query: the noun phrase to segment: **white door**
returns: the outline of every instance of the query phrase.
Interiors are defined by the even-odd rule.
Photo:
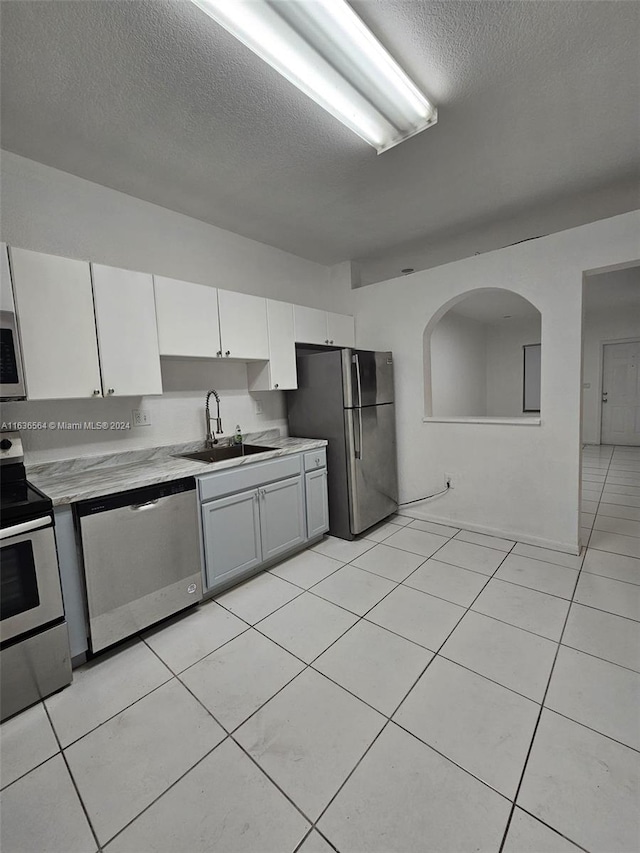
[[[92,264],[95,310],[104,396],[136,396],[162,393],[162,385],[154,298],[153,279],[150,274],[135,272],[96,264]]]
[[[223,290],[218,290],[221,347],[224,357],[249,360],[269,360],[269,347],[267,325],[266,300],[261,297]]]
[[[619,445],[640,445],[640,341],[630,343],[608,344],[604,346],[602,398],[602,428],[601,443]]]
[[[11,247],[10,252],[27,393],[29,400],[83,398],[101,395],[101,386],[89,263],[81,261]]]
[[[267,300],[267,310],[269,337],[269,357],[270,385],[271,389],[297,389],[297,382],[296,361],[294,331],[293,304],[271,300]]]
[[[295,340],[299,342],[313,344],[325,345],[329,342],[327,331],[327,313],[320,310],[296,305],[294,306]]]
[[[160,355],[200,357],[205,358],[222,356],[220,343],[217,288],[158,276],[154,276],[154,284],[159,346]]]
[[[329,344],[342,347],[355,347],[355,336],[354,319],[352,316],[327,312],[327,335],[329,340]]]

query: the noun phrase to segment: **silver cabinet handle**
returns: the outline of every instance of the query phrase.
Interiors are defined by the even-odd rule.
[[[279,383],[275,383],[274,386],[275,390],[276,389],[279,387]]]
[[[217,357],[221,357],[222,355],[222,350],[218,350],[216,354]]]
[[[92,396],[100,396],[101,394],[101,393],[100,389],[94,389],[92,393]]]
[[[108,395],[112,395],[115,393],[115,389],[113,388],[109,388],[107,391]]]
[[[154,499],[137,505],[133,505],[129,508],[134,511],[142,511],[154,508],[158,503],[159,499]]]
[[[228,349],[225,353],[225,356],[230,356],[230,352]]]
[[[329,344],[329,340],[327,339],[325,339],[325,344]]]
[[[329,342],[332,346],[334,344],[334,340],[330,340]]]
[[[320,464],[320,459],[318,456],[315,460],[315,464],[319,466]]]

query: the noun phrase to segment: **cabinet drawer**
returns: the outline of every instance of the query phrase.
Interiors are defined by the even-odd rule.
[[[304,454],[304,470],[309,471],[321,468],[326,467],[326,448],[322,447]]]
[[[249,489],[281,479],[299,474],[301,470],[301,458],[300,453],[286,457],[258,462],[226,471],[214,472],[197,477],[199,497],[201,501],[205,501]]]

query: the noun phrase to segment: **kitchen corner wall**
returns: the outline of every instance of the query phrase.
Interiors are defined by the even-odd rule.
[[[347,314],[352,313],[349,263],[327,267],[5,151],[0,156],[0,184],[2,195],[0,239],[13,246],[167,276]],[[2,406],[2,420],[74,422],[95,421],[131,421],[132,408],[145,408],[151,413],[152,425],[123,431],[23,430],[28,463],[195,440],[204,437],[204,394],[212,386],[221,392],[224,433],[233,433],[238,422],[244,432],[287,426],[283,392],[249,393],[245,365],[202,360],[162,359],[164,395],[157,397],[10,403]],[[256,414],[255,400],[262,402],[263,414]]]
[[[442,490],[445,472],[453,474],[455,488],[435,500],[412,506],[413,511],[428,520],[465,527],[577,553],[579,535],[582,272],[636,260],[639,252],[640,212],[632,212],[532,241],[355,290],[358,347],[393,349],[395,369],[400,501],[407,501]],[[453,297],[481,288],[504,287],[522,295],[541,311],[543,340],[541,393],[542,425],[522,425],[424,422],[423,332],[431,317]]]

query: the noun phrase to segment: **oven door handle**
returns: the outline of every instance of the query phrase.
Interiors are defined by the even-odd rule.
[[[37,519],[33,519],[7,528],[0,529],[0,541],[33,531],[50,525],[53,522],[51,516],[46,516]]]

